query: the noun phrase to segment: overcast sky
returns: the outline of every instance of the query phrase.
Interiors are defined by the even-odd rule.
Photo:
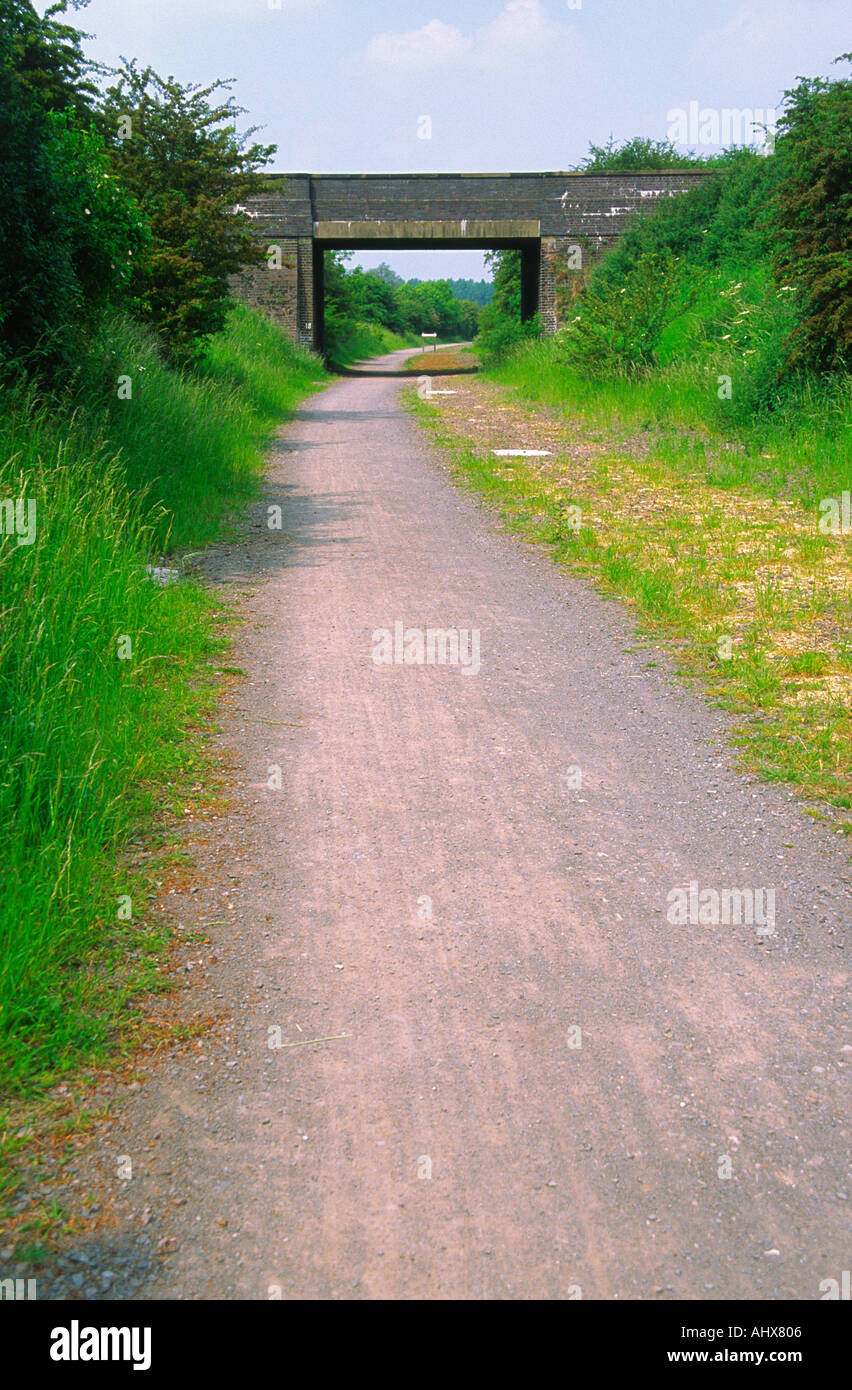
[[[782,95],[799,74],[831,76],[850,70],[831,61],[852,46],[850,0],[551,0],[92,0],[75,21],[93,35],[88,54],[109,63],[131,55],[184,82],[235,77],[234,95],[248,111],[245,123],[263,126],[262,139],[279,147],[272,167],[281,172],[351,172],[563,170],[582,161],[590,144],[642,135],[662,140],[671,134],[672,112],[697,102],[702,110],[780,110]],[[459,252],[437,253],[384,253],[357,258],[364,265],[386,260],[403,275],[480,275],[481,256]]]

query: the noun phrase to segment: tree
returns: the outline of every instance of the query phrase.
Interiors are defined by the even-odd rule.
[[[95,131],[81,128],[76,117],[85,104],[86,82],[66,27],[38,19],[27,0],[0,0],[0,361],[50,371],[75,365],[85,336],[102,310],[122,298],[135,257],[145,243],[144,225],[138,209],[114,178],[104,143]]]
[[[256,127],[238,136],[235,122],[244,109],[217,94],[230,88],[231,81],[183,86],[173,78],[161,79],[150,67],[140,68],[135,61],[122,60],[116,83],[107,90],[100,112],[100,124],[111,150],[115,171],[143,209],[151,230],[151,243],[137,264],[132,289],[132,312],[156,329],[171,359],[184,364],[202,355],[208,338],[224,326],[229,300],[228,276],[264,259],[264,250],[253,237],[250,220],[239,207],[264,187],[259,170],[270,161],[276,147],[250,143]]]
[[[391,283],[374,271],[365,272],[362,268],[357,267],[348,275],[348,286],[353,302],[356,318],[384,325],[393,332],[401,332],[403,327],[402,319],[398,304],[396,289]]]
[[[792,285],[798,292],[800,319],[790,338],[791,363],[823,370],[847,369],[852,358],[852,79],[830,80],[801,78],[797,87],[785,93],[785,110],[780,120],[776,150],[782,176],[775,197],[779,246],[773,263],[779,283]],[[835,61],[852,61],[852,54],[845,54]]]
[[[408,331],[415,333],[434,332],[442,339],[460,339],[471,336],[475,331],[478,318],[477,306],[465,303],[454,295],[449,280],[408,282],[397,290],[397,299],[404,324]]]
[[[639,171],[685,168],[699,168],[715,161],[691,153],[684,155],[679,153],[671,141],[660,141],[638,136],[620,143],[615,142],[612,135],[605,146],[597,146],[590,142],[590,152],[581,166],[582,172],[606,172]]]
[[[404,283],[403,279],[385,263],[382,263],[371,272],[371,273],[392,288],[397,288]]]
[[[7,60],[16,73],[23,97],[47,112],[63,112],[71,109],[78,125],[89,125],[93,117],[93,109],[98,93],[91,76],[101,69],[86,59],[81,46],[82,39],[89,37],[71,25],[61,22],[59,16],[67,13],[70,4],[75,10],[85,7],[90,0],[58,0],[49,6],[42,18],[38,15],[30,0],[0,0],[0,27],[6,47]]]

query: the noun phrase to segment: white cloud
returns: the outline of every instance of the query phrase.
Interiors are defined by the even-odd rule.
[[[365,50],[355,60],[358,66],[387,71],[401,76],[413,70],[424,71],[434,66],[456,62],[469,54],[473,48],[473,40],[465,37],[458,28],[435,19],[420,28],[399,34],[387,33],[376,35],[368,43]]]
[[[409,31],[379,33],[341,64],[354,126],[362,126],[364,114],[369,110],[372,139],[361,144],[364,168],[504,168],[539,164],[553,145],[554,121],[565,131],[578,127],[593,101],[594,80],[601,76],[581,45],[577,24],[552,17],[542,0],[503,0],[492,19],[476,27],[465,28],[435,18]],[[432,138],[418,139],[418,118],[426,113],[433,121]],[[561,136],[556,143],[564,148],[566,141]]]
[[[374,36],[362,51],[351,58],[351,68],[370,74],[370,79],[394,87],[420,77],[432,79],[441,71],[458,77],[502,74],[508,69],[531,71],[530,64],[538,63],[548,70],[559,64],[577,65],[579,46],[574,28],[550,17],[540,0],[509,0],[493,20],[466,35],[458,26],[434,19],[419,28],[399,33],[383,33]]]
[[[576,55],[574,30],[551,18],[539,0],[509,0],[504,9],[477,33],[482,58],[487,62],[501,61],[522,55],[545,55],[567,50]]]

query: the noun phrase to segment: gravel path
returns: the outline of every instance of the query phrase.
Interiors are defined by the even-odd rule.
[[[720,716],[675,683],[656,649],[632,650],[630,618],[499,529],[481,505],[454,487],[422,434],[398,404],[398,380],[346,378],[308,401],[274,444],[264,500],[253,509],[245,540],[210,553],[210,577],[236,588],[246,621],[234,661],[247,672],[221,737],[236,766],[233,810],[188,832],[202,889],[178,904],[183,922],[205,926],[214,944],[192,951],[210,1012],[228,1016],[211,1037],[148,1068],[144,1086],[123,1099],[93,1162],[116,1226],[77,1240],[49,1287],[65,1293],[74,1263],[82,1296],[212,1298],[813,1298],[850,1263],[849,1035],[845,1030],[850,879],[844,843],[804,817],[787,792],[734,772]],[[670,924],[671,891],[691,883],[703,890],[770,889],[775,895],[775,935],[748,924]],[[375,663],[376,630],[413,629],[477,629],[464,665]],[[133,1179],[116,1179],[117,1155],[133,1157]],[[269,530],[267,506],[282,506],[282,530]]]

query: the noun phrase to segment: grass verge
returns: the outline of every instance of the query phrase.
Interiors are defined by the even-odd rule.
[[[651,633],[668,639],[680,668],[737,717],[733,737],[748,765],[769,779],[791,783],[835,823],[838,833],[852,833],[852,583],[851,537],[821,532],[816,498],[829,481],[836,489],[844,476],[835,453],[816,480],[794,473],[788,496],[778,495],[778,477],[733,474],[706,441],[685,438],[682,427],[653,430],[653,390],[643,402],[640,386],[631,387],[624,405],[618,386],[574,394],[527,375],[537,354],[525,348],[521,381],[509,366],[495,381],[455,379],[455,395],[437,404],[408,393],[407,403],[445,451],[456,476],[496,504],[509,528],[550,547],[555,560],[589,577],[604,592],[625,599]],[[494,457],[493,448],[549,449],[548,459],[506,459]],[[742,441],[726,441],[720,432],[717,449],[739,450]],[[796,438],[784,441],[785,457],[796,455]]]
[[[198,374],[178,374],[164,366],[147,334],[120,319],[109,324],[63,399],[48,399],[26,384],[7,392],[0,405],[0,498],[20,506],[20,527],[6,507],[0,550],[0,719],[6,735],[0,778],[2,904],[0,908],[0,1097],[34,1096],[68,1070],[119,1054],[132,1028],[132,1005],[141,992],[165,988],[160,969],[168,935],[148,910],[158,858],[169,851],[168,830],[192,803],[211,795],[206,739],[223,672],[227,612],[220,600],[189,579],[160,588],[146,570],[162,554],[211,540],[228,513],[254,491],[262,467],[264,437],[301,397],[326,378],[319,360],[294,348],[281,332],[247,309],[237,307]]]
[[[409,335],[399,335],[376,323],[346,320],[336,321],[333,315],[328,314],[326,321],[326,356],[332,371],[344,368],[355,362],[403,349],[420,345],[420,338]]]

